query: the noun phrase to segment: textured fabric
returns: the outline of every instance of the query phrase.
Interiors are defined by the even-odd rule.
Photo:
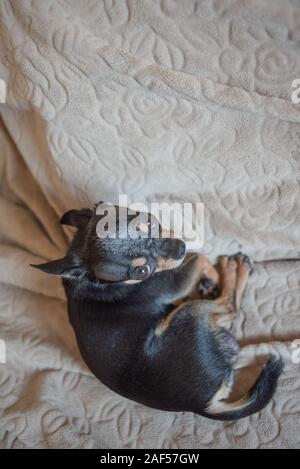
[[[0,77],[7,81],[7,104],[1,104],[0,141],[1,194],[0,201],[0,337],[7,343],[7,364],[0,364],[0,447],[82,447],[86,448],[145,447],[167,448],[300,447],[300,367],[292,362],[292,341],[300,338],[300,259],[300,224],[299,169],[300,153],[300,106],[292,103],[292,81],[300,76],[300,2],[296,0],[130,0],[80,0],[19,1],[0,0]],[[274,401],[260,414],[236,423],[212,422],[194,415],[158,412],[125,400],[108,390],[89,373],[79,356],[71,327],[67,320],[64,294],[59,280],[33,270],[27,264],[63,256],[71,234],[57,223],[65,209],[84,206],[100,200],[115,201],[119,193],[128,193],[132,201],[202,201],[205,205],[205,242],[202,252],[213,256],[242,250],[258,261],[255,274],[251,277],[242,311],[234,326],[235,333],[246,347],[243,353],[250,358],[254,349],[266,353],[265,343],[283,355],[286,366]]]

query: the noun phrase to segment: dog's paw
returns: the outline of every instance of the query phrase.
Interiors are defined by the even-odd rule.
[[[198,292],[200,296],[201,299],[213,300],[217,298],[220,294],[220,289],[218,284],[214,283],[214,281],[209,277],[205,275],[201,278],[201,279],[198,285]]]
[[[248,270],[250,274],[252,274],[254,269],[254,264],[250,257],[240,252],[234,256],[234,257],[238,265],[238,268],[246,270]]]

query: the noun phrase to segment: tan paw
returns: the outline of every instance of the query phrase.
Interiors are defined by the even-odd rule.
[[[242,253],[239,253],[234,256],[238,265],[239,272],[249,272],[251,275],[254,269],[254,268],[252,260],[246,255]]]

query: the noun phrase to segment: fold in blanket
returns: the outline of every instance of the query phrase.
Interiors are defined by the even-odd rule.
[[[0,78],[6,79],[7,104],[1,104],[0,137],[0,339],[6,342],[6,364],[0,362],[0,447],[165,448],[245,448],[300,447],[300,370],[298,349],[300,336],[300,203],[299,190],[300,106],[292,102],[292,81],[300,77],[300,4],[292,0],[215,1],[211,0],[107,1],[86,0],[47,2],[2,0],[0,6]],[[255,362],[271,350],[282,354],[286,366],[274,401],[260,414],[233,424],[207,421],[195,415],[158,412],[125,400],[108,390],[91,375],[79,356],[72,331],[67,320],[65,300],[61,282],[29,268],[29,263],[37,263],[63,255],[73,234],[59,225],[59,217],[67,209],[89,205],[100,200],[114,202],[120,194],[128,194],[129,201],[202,201],[205,206],[205,241],[202,252],[214,258],[242,250],[257,261],[255,274],[251,278],[241,313],[234,326],[234,331],[244,347],[241,366]],[[254,367],[240,374],[240,391],[248,386],[258,369]]]

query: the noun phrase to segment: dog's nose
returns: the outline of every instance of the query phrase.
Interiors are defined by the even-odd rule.
[[[184,242],[185,241],[180,240],[176,240],[176,250],[174,258],[180,260],[178,259],[182,259],[185,256],[186,252],[186,246]]]

